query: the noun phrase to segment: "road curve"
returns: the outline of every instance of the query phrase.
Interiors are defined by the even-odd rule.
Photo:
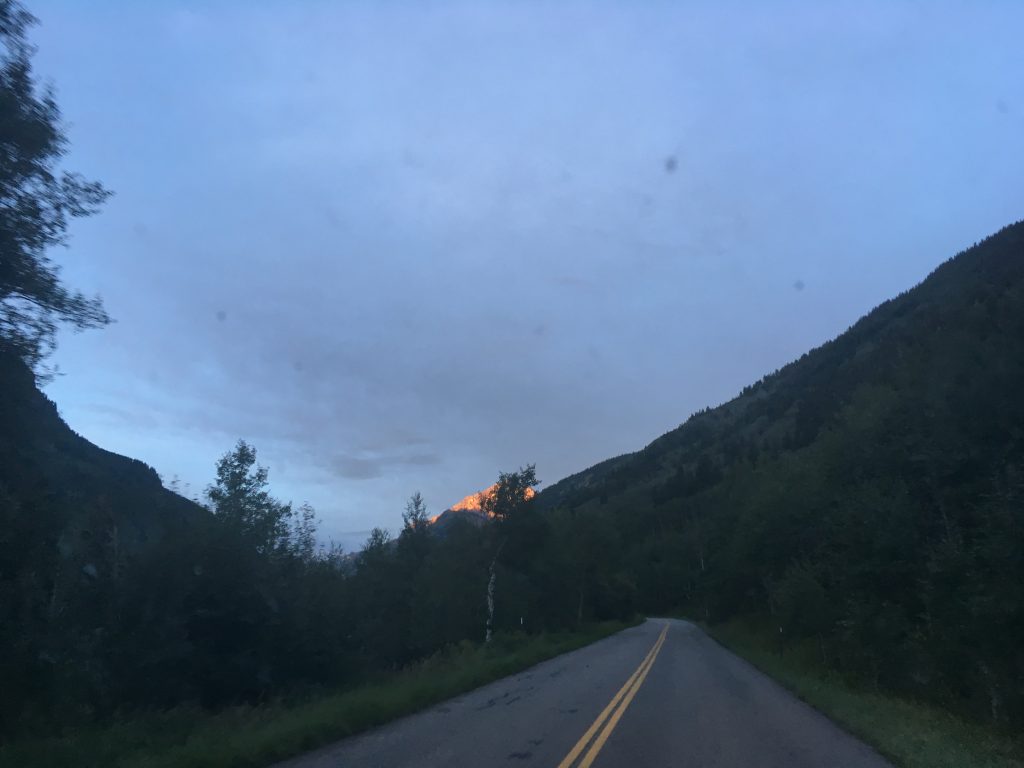
[[[882,757],[745,662],[715,643],[693,624],[681,620],[649,619],[643,624],[400,720],[278,765],[282,768],[410,767],[542,766],[546,768],[631,768],[666,766],[681,768],[892,768]]]

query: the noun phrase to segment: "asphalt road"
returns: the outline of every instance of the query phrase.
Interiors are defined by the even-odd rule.
[[[547,768],[639,768],[665,766],[676,768],[892,768],[881,756],[716,643],[695,626],[680,620],[651,619],[639,626],[372,731],[278,765],[278,768],[414,767],[543,766]]]

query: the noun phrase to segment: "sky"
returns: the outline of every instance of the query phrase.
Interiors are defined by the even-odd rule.
[[[603,459],[635,449],[846,329],[875,305],[917,283],[942,261],[1024,215],[1024,4],[1015,2],[586,2],[39,2],[28,3],[42,23],[33,30],[38,74],[55,84],[72,143],[66,167],[102,181],[116,194],[97,217],[74,222],[69,247],[55,254],[68,284],[102,296],[116,323],[101,331],[62,335],[55,359],[63,374],[45,388],[73,429],[107,449],[141,459],[194,496],[213,479],[215,461],[242,437],[256,446],[277,497],[316,506],[325,538],[355,549],[374,525],[398,531],[406,498],[420,490],[433,514],[527,462],[547,485]]]

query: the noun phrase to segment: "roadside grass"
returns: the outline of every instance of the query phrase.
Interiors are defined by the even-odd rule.
[[[374,683],[296,703],[275,702],[259,706],[234,707],[213,714],[189,706],[100,726],[70,729],[59,736],[0,746],[0,766],[26,768],[259,768],[368,729],[520,671],[552,657],[577,649],[640,622],[609,622],[593,625],[576,632],[538,635],[497,635],[489,647],[466,642]]]
[[[702,625],[713,638],[760,669],[805,701],[872,746],[901,768],[1024,768],[1024,737],[1000,732],[982,725],[965,721],[940,708],[852,685],[816,661],[817,648],[812,645],[789,647],[779,656],[773,634],[765,628],[739,620],[713,626]]]

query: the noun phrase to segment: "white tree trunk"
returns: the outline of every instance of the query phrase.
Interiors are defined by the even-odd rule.
[[[490,574],[487,589],[487,597],[488,615],[487,617],[485,643],[489,643],[492,638],[492,634],[494,607],[494,592],[496,580],[495,561],[490,565]]]
[[[490,643],[493,632],[494,594],[496,582],[496,565],[501,551],[505,543],[503,540],[497,550],[490,566],[488,583],[487,588],[487,601],[488,613],[486,625],[485,643]]]

